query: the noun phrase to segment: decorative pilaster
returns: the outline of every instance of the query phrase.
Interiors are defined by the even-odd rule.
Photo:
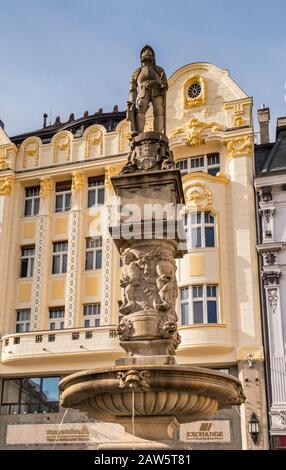
[[[104,325],[109,325],[114,323],[113,318],[113,289],[111,288],[113,281],[113,276],[112,261],[114,258],[114,244],[107,227],[112,226],[112,188],[110,178],[118,174],[122,167],[123,166],[108,166],[105,176],[105,198],[106,200],[104,210],[103,231],[102,276],[103,281],[102,288],[102,300],[101,323]]]
[[[285,376],[286,372],[283,333],[283,328],[280,295],[280,272],[276,271],[272,271],[268,272],[264,272],[263,277],[265,292],[267,309],[267,313],[269,336],[271,373],[272,395],[272,406],[279,403],[286,403],[286,389]]]
[[[262,219],[262,234],[263,242],[270,242],[274,240],[274,229],[273,216],[275,211],[275,207],[264,207],[260,209],[260,211]]]
[[[9,333],[11,332],[11,321],[9,318],[10,311],[13,316],[13,328],[14,326],[14,316],[11,310],[11,302],[9,305],[9,299],[13,302],[11,298],[13,294],[15,283],[13,267],[11,265],[11,259],[12,251],[15,251],[15,241],[17,236],[16,232],[19,226],[17,214],[18,213],[19,189],[19,185],[14,185],[14,173],[9,172],[0,178],[0,233],[1,237],[0,250],[0,311],[6,313],[1,316],[2,322],[0,326],[2,334]]]
[[[39,216],[37,221],[35,253],[33,282],[32,287],[31,312],[31,329],[34,330],[42,329],[45,327],[46,321],[45,315],[47,315],[47,290],[50,262],[50,222],[51,200],[53,185],[51,178],[45,177],[40,180],[40,203]]]
[[[82,229],[82,207],[83,191],[85,184],[85,178],[82,172],[74,172],[72,179],[72,207],[69,216],[69,223],[68,256],[65,298],[65,328],[71,328],[76,326],[76,316],[77,312],[80,312],[80,284],[81,278],[80,273],[82,246],[82,239],[81,235]]]

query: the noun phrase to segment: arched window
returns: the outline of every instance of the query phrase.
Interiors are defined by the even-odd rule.
[[[215,234],[215,216],[211,212],[207,211],[203,211],[199,212],[194,212],[185,214],[184,224],[187,236],[187,246],[189,250],[200,247],[213,247],[216,245]]]

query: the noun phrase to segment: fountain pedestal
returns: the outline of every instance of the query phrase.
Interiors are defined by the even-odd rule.
[[[80,372],[65,378],[60,383],[62,406],[85,410],[93,418],[122,424],[128,433],[135,433],[131,441],[100,445],[100,448],[127,449],[161,449],[186,448],[185,444],[177,441],[179,424],[208,418],[220,408],[231,405],[239,405],[245,400],[240,382],[234,377],[211,370],[176,364],[175,355],[180,342],[177,326],[176,299],[178,294],[175,259],[185,255],[182,225],[178,219],[178,209],[184,202],[180,171],[175,169],[172,153],[169,149],[167,136],[160,132],[149,132],[136,135],[136,129],[143,127],[142,107],[134,110],[134,88],[139,75],[132,76],[131,98],[133,102],[129,104],[129,117],[134,136],[127,162],[120,175],[110,178],[116,194],[120,198],[121,210],[119,223],[110,230],[123,261],[120,279],[123,295],[120,312],[123,317],[118,326],[119,341],[126,355],[116,361],[115,367]],[[145,101],[150,97],[162,96],[162,107],[155,110],[154,123],[156,129],[161,128],[163,112],[166,105],[165,94],[167,87],[166,79],[161,69],[149,63],[148,67],[154,67],[153,76],[160,70],[160,78],[146,81],[146,90],[153,89],[152,93],[143,97]],[[146,45],[144,54],[150,50]],[[139,93],[143,90],[141,82]]]

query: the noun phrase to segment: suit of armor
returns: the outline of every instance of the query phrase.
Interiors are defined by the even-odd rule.
[[[138,68],[133,72],[130,83],[129,98],[129,106],[134,106],[136,111],[135,118],[132,130],[139,134],[144,131],[145,121],[145,116],[151,102],[153,106],[154,122],[154,131],[161,133],[165,131],[165,95],[168,87],[166,75],[163,69],[155,64],[155,55],[153,49],[146,45],[141,52],[141,67]]]

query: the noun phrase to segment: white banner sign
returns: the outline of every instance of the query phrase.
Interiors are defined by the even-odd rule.
[[[6,444],[10,445],[17,444],[54,444],[55,442],[59,444],[68,443],[72,444],[87,443],[99,443],[117,440],[121,439],[124,433],[123,427],[117,424],[103,423],[68,423],[64,424],[30,424],[8,425],[7,427]]]
[[[214,442],[216,443],[221,442],[225,443],[227,442],[231,442],[230,429],[230,422],[227,420],[214,420],[212,421],[199,421],[185,424],[181,425],[180,430],[180,439],[186,442],[207,443]]]

